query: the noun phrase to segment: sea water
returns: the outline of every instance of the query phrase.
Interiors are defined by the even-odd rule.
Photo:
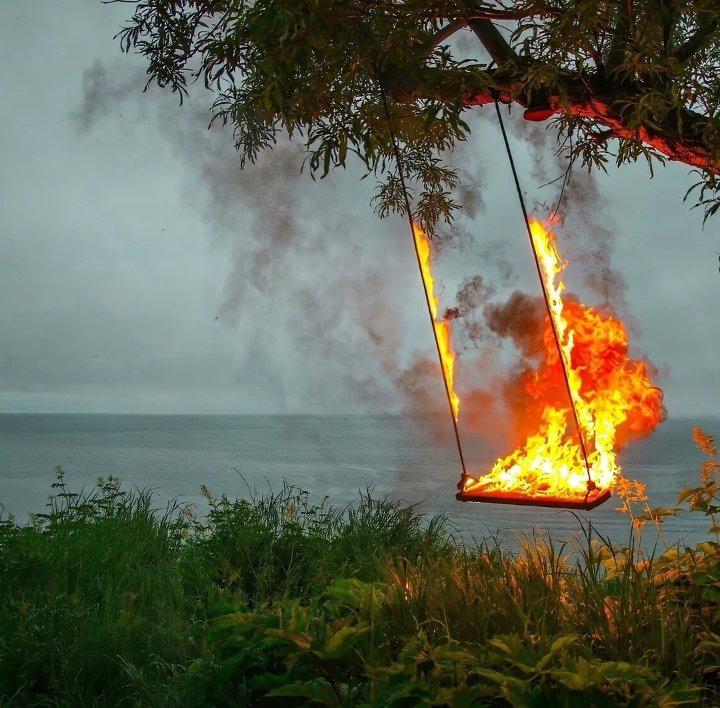
[[[318,499],[327,495],[333,503],[344,504],[356,499],[359,491],[371,489],[374,495],[420,503],[428,514],[443,513],[458,533],[476,538],[531,533],[535,527],[547,531],[558,540],[580,530],[582,519],[590,519],[597,530],[620,543],[628,539],[628,518],[615,510],[619,504],[615,497],[594,511],[576,515],[564,510],[457,502],[454,496],[459,473],[457,455],[450,438],[438,439],[417,422],[401,416],[344,416],[110,415],[0,414],[0,500],[5,512],[26,520],[28,512],[43,511],[57,464],[63,467],[70,488],[92,487],[98,476],[117,475],[127,487],[156,489],[159,506],[174,498],[206,508],[199,486],[206,484],[214,495],[243,496],[281,487],[284,481],[301,487]],[[680,488],[697,485],[701,455],[690,438],[693,425],[701,425],[709,434],[720,433],[720,420],[672,420],[665,421],[652,436],[628,446],[620,457],[627,476],[647,484],[650,506],[675,506]],[[694,543],[704,537],[710,522],[699,514],[683,513],[664,522],[665,541]],[[474,449],[471,469],[479,455]]]

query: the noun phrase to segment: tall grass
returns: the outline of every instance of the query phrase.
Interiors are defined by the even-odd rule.
[[[340,509],[292,487],[247,500],[216,499],[204,488],[210,512],[201,519],[180,504],[158,509],[150,493],[124,491],[116,478],[102,479],[91,492],[71,492],[60,469],[49,507],[26,526],[8,518],[0,523],[0,705],[299,705],[312,700],[317,705],[645,705],[716,704],[720,658],[720,588],[718,544],[706,543],[693,550],[673,549],[653,560],[634,548],[615,547],[586,528],[585,536],[559,547],[541,533],[525,539],[517,551],[507,551],[496,541],[472,545],[455,540],[441,517],[425,518],[419,508],[361,494],[356,503]],[[703,506],[711,479],[692,492],[692,504],[712,517],[715,506]],[[658,509],[647,518],[663,518]]]
[[[420,509],[414,505],[401,505],[385,499],[375,499],[368,493],[361,493],[355,504],[340,508],[329,505],[326,497],[318,504],[312,503],[307,492],[286,485],[278,492],[246,499],[214,498],[204,486],[203,492],[211,506],[205,521],[197,525],[187,547],[187,553],[197,558],[217,583],[252,604],[284,595],[303,597],[320,592],[337,577],[353,577],[363,580],[374,580],[380,577],[385,559],[395,554],[415,559],[425,552],[440,554],[451,546],[442,517],[431,518],[425,525]]]
[[[198,622],[218,593],[208,582],[204,570],[182,551],[183,520],[172,509],[159,514],[148,493],[126,494],[111,479],[87,495],[69,493],[61,476],[49,512],[37,515],[32,526],[17,526],[11,519],[0,526],[0,684],[6,697],[56,696],[69,703],[79,704],[91,698],[114,695],[121,697],[128,691],[129,669],[139,665],[151,683],[167,674],[167,665],[183,663],[196,653],[191,642]]]
[[[423,557],[417,562],[390,562],[388,569],[391,585],[399,590],[391,594],[387,609],[399,631],[408,632],[418,626],[437,640],[450,639],[483,644],[500,634],[513,634],[534,641],[552,642],[554,638],[566,635],[581,635],[597,656],[609,661],[648,662],[668,676],[675,672],[692,676],[694,661],[692,650],[699,639],[690,619],[693,615],[683,600],[666,602],[667,588],[656,583],[650,566],[625,565],[621,573],[611,578],[607,577],[605,562],[607,555],[592,544],[575,546],[560,551],[545,537],[537,535],[523,543],[519,554],[507,554],[497,546],[480,546],[476,548],[456,548],[452,555],[441,557]]]
[[[381,578],[384,558],[397,554],[417,561],[423,551],[447,546],[439,518],[424,525],[418,509],[362,495],[357,504],[343,509],[309,503],[307,494],[288,485],[277,493],[249,500],[212,499],[208,517],[198,521],[189,509],[176,505],[158,510],[149,492],[123,492],[117,479],[100,480],[97,488],[87,493],[69,492],[60,469],[49,508],[25,527],[10,519],[0,522],[0,696],[7,701],[85,705],[93,703],[115,704],[123,700],[155,700],[165,692],[168,681],[194,658],[204,655],[206,618],[238,603],[251,607],[285,596],[306,598],[328,586],[335,577]]]

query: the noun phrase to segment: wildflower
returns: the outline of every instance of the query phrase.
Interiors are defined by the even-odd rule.
[[[713,478],[720,468],[720,463],[714,460],[707,460],[702,463],[701,468],[700,474],[702,482],[707,485]]]
[[[643,530],[647,522],[647,519],[643,517],[637,517],[632,520],[632,526],[635,531],[639,532]]]
[[[216,501],[209,489],[205,484],[202,484],[200,488],[201,493],[206,500],[212,505]]]
[[[618,497],[622,500],[623,504],[617,509],[622,513],[631,513],[632,505],[638,503],[647,501],[646,485],[635,480],[631,480],[621,476],[617,480],[615,489]]]
[[[715,444],[714,439],[711,435],[706,434],[701,428],[695,426],[692,432],[694,441],[697,447],[703,452],[708,455],[713,456],[717,455],[717,448]]]

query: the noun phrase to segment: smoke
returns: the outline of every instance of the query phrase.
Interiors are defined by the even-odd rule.
[[[455,299],[458,317],[455,331],[461,331],[468,345],[477,349],[477,355],[464,357],[463,378],[484,377],[483,385],[462,396],[466,417],[469,410],[483,410],[486,416],[477,423],[494,429],[497,418],[510,419],[512,424],[503,428],[507,436],[516,437],[527,414],[527,401],[522,380],[544,356],[543,336],[547,314],[541,294],[531,295],[518,289],[508,290],[501,287],[510,281],[513,271],[502,250],[503,241],[488,244],[482,258],[500,270],[498,282],[477,276],[460,283]],[[625,322],[632,322],[627,312],[627,283],[611,263],[615,248],[614,227],[594,176],[578,165],[569,171],[567,158],[558,152],[554,127],[550,124],[537,124],[511,118],[504,121],[523,149],[526,165],[523,179],[525,188],[535,187],[543,202],[536,200],[532,211],[539,215],[557,212],[562,254],[572,264],[567,274],[571,286],[583,292],[592,305],[620,314]],[[523,161],[523,151],[515,147],[521,170]],[[479,110],[478,114],[488,120],[490,114]],[[498,356],[490,365],[488,360],[493,352]]]
[[[83,75],[81,104],[74,118],[80,134],[99,129],[103,121],[121,113],[136,126],[140,123],[158,128],[183,167],[185,199],[196,206],[204,222],[209,225],[217,246],[228,253],[231,259],[214,318],[220,326],[232,327],[247,344],[243,348],[244,362],[238,362],[244,380],[262,370],[275,370],[281,399],[300,389],[302,398],[324,411],[344,411],[356,408],[386,410],[396,405],[402,325],[396,312],[391,315],[392,299],[382,257],[371,258],[359,248],[392,250],[392,244],[382,244],[382,234],[368,241],[368,230],[375,228],[367,200],[357,199],[357,184],[352,195],[342,192],[332,175],[320,184],[300,175],[303,159],[302,149],[286,140],[260,156],[257,163],[241,170],[241,157],[233,148],[231,130],[211,125],[206,96],[192,97],[178,107],[176,99],[156,90],[142,96],[144,78],[138,71],[124,74],[97,61]],[[352,217],[365,206],[368,224]]]
[[[486,284],[482,276],[476,275],[462,281],[455,296],[456,305],[454,309],[457,319],[456,331],[458,335],[462,334],[469,343],[477,347],[487,342],[488,331],[483,321],[477,319],[477,314],[481,312],[481,307],[495,294],[495,287]]]
[[[570,244],[575,247],[568,251],[569,258],[581,266],[584,278],[583,283],[595,297],[597,305],[609,309],[622,316],[626,323],[631,321],[628,310],[627,295],[628,288],[625,279],[612,263],[612,259],[615,249],[615,224],[607,215],[608,209],[602,209],[604,204],[595,176],[578,166],[569,181],[566,189],[567,199],[561,209],[563,233],[573,234],[575,240]]]
[[[505,303],[490,302],[484,307],[483,314],[486,328],[495,335],[504,339],[509,339],[513,343],[524,360],[533,359],[540,355],[543,349],[543,337],[544,325],[547,315],[543,298],[539,296],[532,296],[520,291],[514,291]]]
[[[372,258],[363,258],[360,241],[367,238],[367,227],[352,217],[356,208],[371,219],[366,200],[341,192],[333,175],[319,184],[300,176],[303,153],[287,139],[260,156],[256,164],[242,170],[240,156],[233,150],[230,130],[209,126],[206,96],[188,100],[180,109],[175,98],[154,90],[141,95],[146,76],[138,70],[122,73],[97,61],[83,75],[81,104],[76,116],[78,131],[88,133],[116,113],[155,122],[183,166],[186,196],[196,207],[231,260],[215,316],[219,326],[233,327],[253,345],[246,348],[243,369],[284,369],[284,356],[294,357],[302,366],[303,389],[309,400],[321,400],[325,410],[346,410],[348,399],[366,408],[385,410],[399,404],[405,413],[431,420],[434,432],[445,435],[446,403],[438,375],[439,364],[431,354],[403,361],[402,323],[393,302],[391,277],[386,271],[389,245],[376,238],[377,250]],[[504,302],[491,300],[497,293],[490,281],[478,275],[462,281],[456,297],[455,339],[476,350],[478,362],[459,361],[458,377],[462,376],[464,418],[473,429],[496,428],[504,406],[504,380],[494,356],[499,338],[513,342],[521,361],[533,353],[543,319],[536,299],[516,291]],[[484,195],[487,172],[483,163],[467,165],[460,154],[453,156],[463,180],[455,196],[464,209],[445,243],[462,248],[472,241],[471,223],[486,209]],[[604,288],[608,300],[622,291],[622,284],[609,266],[610,228],[594,224],[594,233],[600,237],[586,252],[587,280],[594,289]],[[568,189],[566,225],[580,220],[590,225],[599,197],[594,180],[577,180]],[[545,179],[561,167],[559,158],[547,160],[547,139],[535,125],[530,129],[533,180]],[[480,257],[496,269],[502,281],[509,281],[513,273],[503,239],[481,243]],[[329,200],[341,208],[324,209]]]
[[[154,120],[174,151],[186,164],[188,170],[187,199],[194,201],[217,238],[229,240],[232,248],[232,262],[219,315],[236,323],[243,310],[243,300],[250,286],[263,293],[272,290],[279,265],[289,257],[300,230],[296,214],[299,195],[298,178],[302,164],[302,156],[298,148],[288,142],[282,143],[247,170],[241,170],[241,156],[233,149],[231,132],[218,126],[208,126],[211,117],[202,96],[198,102],[191,98],[179,106],[174,98],[160,91],[143,92],[146,74],[138,69],[125,72],[120,64],[109,70],[99,59],[83,73],[81,106],[74,116],[79,133],[86,133],[111,116],[125,112],[129,119]]]
[[[485,169],[482,163],[477,164],[472,167],[458,164],[462,156],[457,154],[452,156],[451,163],[455,163],[460,179],[459,185],[455,192],[454,196],[461,210],[461,215],[471,220],[475,219],[479,214],[485,211],[486,205],[483,194]]]
[[[99,59],[94,62],[92,66],[84,72],[82,79],[82,102],[74,116],[79,132],[87,132],[103,117],[109,113],[113,106],[124,100],[135,87],[133,82],[124,82],[117,84],[113,84],[104,64]]]
[[[494,293],[495,289],[492,285],[486,284],[482,276],[478,275],[465,279],[461,284],[456,295],[458,314],[463,317],[473,313],[479,306],[487,302]]]
[[[519,144],[513,147],[521,170],[527,170],[522,176],[523,188],[529,191],[534,189],[536,194],[532,211],[540,215],[557,213],[560,217],[564,254],[573,264],[573,277],[580,272],[577,287],[586,290],[595,304],[621,315],[626,322],[631,322],[631,329],[637,329],[628,314],[627,299],[627,283],[612,263],[615,246],[615,226],[599,189],[595,174],[577,163],[571,167],[566,153],[560,147],[556,126],[551,122],[534,123],[522,119],[517,106],[503,107],[504,124]],[[473,219],[487,208],[482,195],[487,182],[487,171],[482,164],[474,171],[460,164],[470,177],[467,197],[464,186],[456,195],[463,209],[458,223],[464,224],[465,217]],[[486,52],[471,30],[454,35],[450,43],[452,50],[465,58],[477,61],[487,60]],[[471,111],[477,128],[494,136],[493,140],[500,144],[500,135],[493,110],[481,108]],[[499,244],[490,244],[484,257],[502,268],[501,280],[510,280],[512,268],[506,257],[497,252]],[[481,338],[480,325],[476,322],[467,329],[475,342]],[[463,154],[449,157],[451,164],[466,158]]]
[[[298,147],[288,142],[282,142],[270,152],[261,155],[257,163],[242,170],[240,155],[232,148],[229,131],[214,125],[207,130],[208,114],[206,109],[193,106],[179,122],[171,113],[161,116],[163,132],[196,175],[202,190],[193,190],[192,196],[215,234],[225,239],[232,251],[230,267],[219,312],[220,318],[235,325],[247,311],[245,307],[249,287],[265,295],[273,292],[280,281],[292,281],[292,263],[299,255],[298,251],[311,245],[301,242],[313,233],[303,222],[306,216],[301,209],[303,182],[300,178],[302,155]],[[314,244],[317,250],[323,244]]]
[[[76,117],[78,132],[88,133],[116,114],[157,126],[183,165],[186,200],[195,204],[219,246],[229,254],[230,262],[215,316],[219,326],[233,327],[248,341],[241,367],[248,371],[277,369],[279,379],[286,368],[285,356],[298,358],[307,399],[323,401],[323,410],[346,410],[348,399],[366,408],[384,410],[399,406],[404,413],[427,422],[434,435],[446,438],[447,406],[434,353],[403,358],[403,323],[393,300],[392,276],[387,269],[392,246],[374,237],[375,256],[363,258],[360,241],[367,247],[367,225],[353,218],[353,210],[372,220],[366,201],[342,193],[333,175],[319,184],[300,176],[303,158],[301,148],[283,139],[271,151],[261,154],[257,162],[243,170],[229,130],[211,125],[205,97],[186,100],[181,108],[173,97],[152,89],[141,95],[146,76],[138,70],[123,73],[97,61],[83,75],[81,105]],[[485,171],[482,164],[463,165],[457,155],[462,184],[456,195],[464,214],[443,245],[461,248],[472,240],[469,222],[485,209],[483,191]],[[471,314],[495,292],[478,276],[464,282],[457,302],[461,318],[455,334],[476,345],[481,330]],[[510,277],[511,268],[500,241],[485,244],[481,257],[497,262],[502,277]],[[478,409],[471,417],[480,421],[479,396],[467,400],[467,411]],[[324,209],[329,200],[343,209]],[[274,393],[282,398],[283,381]]]
[[[534,123],[521,120],[508,122],[516,136],[527,145],[530,162],[530,178],[542,196],[542,202],[536,204],[536,210],[558,215],[563,235],[563,249],[567,258],[582,270],[582,284],[595,299],[597,305],[610,309],[628,319],[627,294],[627,282],[611,262],[615,249],[615,225],[599,189],[595,173],[589,171],[578,162],[572,165],[557,141],[556,130],[552,123]]]

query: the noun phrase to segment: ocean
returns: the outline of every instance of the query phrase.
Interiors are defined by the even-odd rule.
[[[374,494],[419,503],[428,514],[443,513],[459,534],[480,539],[493,535],[504,539],[539,528],[562,540],[582,528],[578,516],[563,510],[456,502],[454,496],[458,475],[458,461],[450,440],[438,441],[414,421],[398,416],[305,416],[0,414],[0,503],[3,514],[27,520],[27,513],[44,510],[57,464],[63,466],[69,486],[91,488],[98,476],[117,475],[126,486],[155,489],[159,507],[172,498],[197,505],[201,513],[206,507],[199,487],[205,483],[214,495],[248,496],[252,490],[278,489],[284,481],[299,486],[318,498],[328,495],[331,501],[342,505],[357,498],[358,492],[371,489]],[[720,419],[665,421],[651,437],[628,446],[620,458],[626,475],[647,484],[651,506],[674,506],[680,489],[696,484],[702,455],[691,442],[692,425],[699,425],[711,434],[720,432]],[[621,543],[628,538],[628,518],[615,511],[617,500],[613,498],[597,509],[579,516],[591,520],[598,531]],[[665,541],[694,543],[703,538],[710,523],[699,515],[685,512],[665,522]]]

